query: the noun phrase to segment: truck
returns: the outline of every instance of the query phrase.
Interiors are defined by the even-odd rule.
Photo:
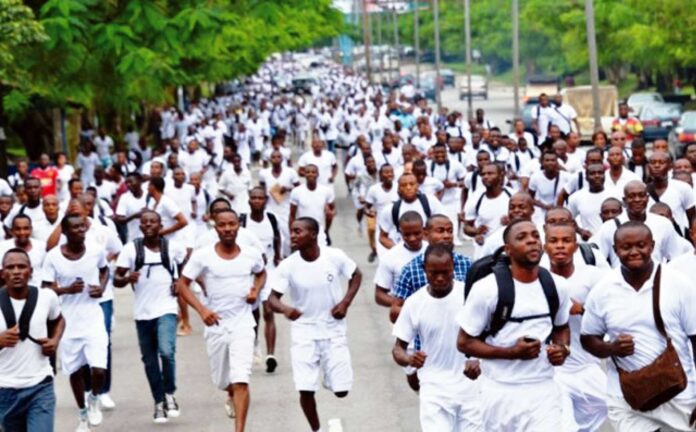
[[[592,87],[588,85],[586,86],[578,86],[565,88],[561,90],[564,102],[573,107],[577,113],[580,129],[579,133],[583,142],[590,142],[592,134],[598,130],[602,130],[610,135],[613,120],[618,116],[618,91],[616,86],[612,85],[607,85],[599,86],[599,93],[601,124],[596,126],[593,117]]]

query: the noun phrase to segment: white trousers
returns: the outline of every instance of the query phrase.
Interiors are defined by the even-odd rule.
[[[570,371],[556,367],[554,379],[559,384],[563,398],[563,432],[594,432],[599,430],[607,418],[606,393],[606,375],[599,365],[591,364],[583,368]]]
[[[614,428],[618,432],[653,432],[659,429],[661,432],[684,431],[692,431],[695,429],[689,427],[689,421],[691,413],[694,408],[694,402],[690,403],[674,399],[666,403],[651,411],[643,412],[633,410],[623,398],[609,395],[607,396],[608,416]]]
[[[421,428],[423,432],[478,432],[483,431],[482,427],[481,408],[479,398],[480,394],[478,382],[466,379],[462,379],[460,388],[455,388],[451,385],[439,385],[434,383],[422,385],[419,393],[420,401],[420,416]]]
[[[506,432],[543,432],[560,431],[562,422],[560,390],[554,380],[549,380],[528,384],[502,384],[489,379],[482,387],[482,414],[485,431]]]

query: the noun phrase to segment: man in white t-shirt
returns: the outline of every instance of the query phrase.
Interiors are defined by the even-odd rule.
[[[553,124],[557,114],[554,109],[554,108],[550,103],[548,95],[544,93],[539,95],[539,103],[536,107],[532,108],[532,126],[539,138],[539,143],[543,143],[546,139],[548,132],[549,126]]]
[[[232,155],[232,167],[229,167],[222,172],[219,181],[219,193],[229,199],[232,205],[233,210],[239,214],[248,212],[249,208],[248,201],[249,197],[248,193],[252,186],[252,177],[250,171],[244,167],[243,160],[239,154]]]
[[[682,231],[689,227],[690,223],[696,216],[696,210],[694,206],[694,191],[687,183],[670,179],[669,175],[672,167],[671,156],[665,152],[655,151],[649,158],[649,169],[651,177],[651,182],[647,185],[647,190],[653,201],[666,203],[671,209],[674,219]]]
[[[5,226],[9,231],[12,221],[17,214],[25,214],[29,216],[34,224],[38,224],[45,220],[45,215],[42,207],[41,188],[41,183],[39,179],[34,177],[30,177],[25,182],[25,192],[27,196],[27,200],[25,204],[17,205],[13,207],[3,221]]]
[[[584,173],[587,183],[587,187],[579,190],[572,194],[568,201],[568,208],[571,212],[574,218],[578,218],[579,233],[586,242],[592,235],[598,231],[602,224],[600,213],[602,204],[606,198],[612,197],[619,198],[615,194],[605,189],[605,173],[603,165],[599,164],[588,165]]]
[[[577,114],[575,110],[571,105],[563,103],[563,96],[557,93],[554,97],[554,104],[553,108],[555,113],[552,123],[558,126],[563,134],[568,134],[572,131],[574,125],[576,131],[580,131],[580,126],[577,119]]]
[[[319,387],[320,374],[325,386],[339,398],[347,396],[352,386],[353,375],[346,333],[347,328],[345,318],[349,307],[358,291],[363,276],[355,263],[340,249],[319,246],[318,239],[320,229],[317,221],[309,217],[296,219],[291,227],[291,242],[295,252],[283,261],[277,268],[271,285],[272,291],[269,302],[273,310],[286,316],[292,323],[291,337],[292,341],[291,352],[293,375],[295,386],[300,395],[300,404],[313,432],[320,431],[319,417],[316,407],[315,394]],[[288,293],[295,307],[284,304],[280,298]],[[347,293],[342,293],[341,282],[345,279],[349,279]]]
[[[397,364],[417,368],[420,385],[420,415],[421,429],[425,432],[456,431],[482,431],[478,384],[473,382],[481,372],[478,362],[469,363],[453,342],[457,337],[459,329],[456,318],[460,311],[464,292],[464,282],[454,281],[454,263],[451,249],[444,245],[433,245],[425,250],[424,265],[428,284],[406,300],[392,330],[396,340],[392,353]],[[409,353],[408,346],[416,337],[420,337],[420,350]]]
[[[305,153],[299,158],[298,163],[299,175],[304,177],[307,165],[314,165],[318,170],[319,175],[318,180],[319,184],[332,187],[338,168],[336,159],[333,153],[324,149],[324,142],[318,138],[314,137],[311,144],[312,150]]]
[[[693,420],[696,415],[696,372],[694,366],[693,348],[696,343],[696,316],[689,310],[696,301],[696,290],[691,282],[678,272],[669,272],[666,267],[651,258],[654,242],[649,227],[641,222],[631,221],[620,226],[615,234],[615,250],[622,267],[613,271],[590,291],[585,304],[581,327],[581,340],[583,348],[600,359],[611,357],[608,370],[608,386],[607,395],[608,417],[615,429],[620,431],[693,430]],[[619,371],[636,371],[652,364],[664,353],[667,337],[676,353],[680,364],[673,366],[682,370],[686,381],[686,389],[653,409],[643,410],[631,406],[627,401],[629,397],[620,383]],[[659,384],[653,380],[658,376],[646,374],[643,388],[648,390]],[[663,330],[658,330],[655,309],[660,313]]]
[[[178,269],[183,263],[187,255],[186,250],[183,245],[165,240],[159,233],[162,228],[160,216],[155,211],[145,210],[140,217],[141,231],[144,237],[128,243],[118,257],[114,279],[114,287],[121,288],[131,284],[134,294],[133,317],[135,321],[140,350],[147,378],[155,404],[154,423],[165,423],[170,417],[174,418],[179,416],[179,407],[174,395],[176,388],[176,364],[177,298],[174,284],[178,273]]]
[[[128,189],[125,193],[121,195],[114,215],[114,221],[119,224],[127,224],[128,240],[133,241],[134,239],[142,236],[139,226],[139,219],[140,213],[146,206],[147,193],[142,188],[142,177],[138,172],[128,174],[125,181]]]
[[[98,131],[97,136],[94,137],[93,141],[98,155],[103,166],[109,166],[112,162],[111,157],[111,153],[114,147],[114,142],[112,138],[108,136],[103,128],[99,128]]]
[[[554,380],[560,385],[563,398],[563,430],[598,431],[605,421],[607,415],[606,398],[606,377],[599,360],[583,349],[580,343],[580,327],[585,301],[589,293],[605,275],[608,270],[598,266],[588,265],[576,265],[573,258],[578,248],[576,231],[573,224],[545,225],[545,251],[550,261],[550,271],[568,281],[569,294],[572,304],[569,321],[572,351],[564,363],[555,370]]]
[[[252,367],[255,335],[252,308],[266,280],[262,252],[254,248],[241,247],[235,242],[240,225],[237,214],[231,209],[217,213],[215,229],[220,239],[217,243],[195,250],[185,267],[179,282],[180,296],[197,311],[206,326],[204,333],[213,382],[218,389],[226,391],[234,407],[235,417],[235,431],[242,432],[245,427],[249,405],[249,390],[248,385]],[[191,282],[201,280],[205,295],[203,304],[191,290]]]
[[[163,228],[159,234],[169,239],[175,239],[183,242],[188,248],[192,248],[192,245],[187,244],[185,237],[181,235],[186,233],[182,230],[188,225],[188,221],[174,201],[169,197],[164,195],[165,182],[163,178],[159,177],[155,177],[150,180],[148,184],[148,195],[145,200],[146,204],[146,208],[156,211],[161,216]]]
[[[487,381],[482,388],[482,411],[485,431],[515,430],[554,431],[561,430],[562,421],[560,391],[553,379],[555,366],[561,366],[570,352],[570,334],[568,324],[570,301],[565,281],[551,275],[538,265],[542,255],[542,246],[538,230],[532,222],[521,220],[510,223],[503,234],[506,252],[511,266],[498,266],[494,272],[473,284],[458,319],[461,327],[457,343],[461,352],[484,360]],[[509,310],[511,314],[503,317],[498,313],[499,293],[501,289],[514,290],[513,304],[501,309]],[[499,286],[498,278],[507,285]],[[552,344],[544,343],[550,338]]]
[[[25,214],[21,214],[14,217],[10,232],[13,238],[0,242],[0,257],[4,256],[6,251],[17,248],[24,250],[28,255],[31,262],[32,272],[30,282],[32,286],[40,287],[42,282],[41,271],[46,253],[46,242],[32,238],[32,222],[30,217]],[[0,271],[2,270],[2,266],[0,266]]]
[[[330,245],[329,231],[336,211],[334,200],[335,200],[333,188],[318,183],[319,169],[314,165],[306,165],[304,168],[304,176],[306,179],[306,185],[301,185],[293,189],[290,195],[290,203],[289,226],[291,226],[294,220],[301,217],[310,217],[319,222],[321,230],[320,241],[322,245]]]
[[[32,276],[32,267],[29,256],[24,250],[15,248],[3,253],[0,257],[5,288],[0,291],[0,333],[0,429],[7,431],[52,431],[54,427],[55,406],[56,404],[53,379],[54,374],[48,357],[55,355],[65,327],[65,321],[62,316],[59,300],[53,291],[41,289],[29,285],[29,281]],[[21,318],[25,308],[30,307],[30,301],[34,306],[33,312],[24,327]],[[5,315],[6,310],[11,310],[11,316]]]
[[[98,246],[85,242],[87,229],[86,217],[72,213],[65,216],[61,223],[61,230],[67,239],[67,244],[53,248],[46,256],[42,273],[44,287],[53,289],[60,298],[62,310],[66,320],[66,329],[60,348],[60,356],[63,372],[70,375],[70,382],[75,400],[79,408],[79,430],[89,430],[90,425],[95,426],[100,425],[103,419],[98,395],[102,388],[106,374],[108,347],[108,338],[102,310],[98,301],[105,289],[108,279],[108,270],[105,252]],[[81,368],[87,364],[91,370],[91,391],[86,405],[85,401],[85,384]]]
[[[558,157],[553,151],[549,151],[543,154],[542,161],[542,170],[531,175],[528,186],[530,195],[534,198],[536,209],[535,214],[533,218],[535,223],[542,224],[547,210],[555,205],[559,194],[561,193],[563,187],[569,180],[571,176],[567,172],[560,170],[560,166],[558,161]]]

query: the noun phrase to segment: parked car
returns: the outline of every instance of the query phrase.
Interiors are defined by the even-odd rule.
[[[669,135],[669,142],[672,153],[679,157],[683,156],[685,145],[696,142],[696,111],[686,111],[680,117],[678,126],[673,128]]]
[[[638,114],[642,105],[646,104],[663,103],[665,102],[661,94],[653,92],[638,92],[630,95],[627,101],[628,106],[633,110],[634,115]]]
[[[433,75],[426,75],[421,77],[420,82],[420,91],[423,96],[427,99],[434,101],[436,100],[436,90],[435,85],[436,77]]]
[[[486,100],[488,99],[488,83],[485,76],[478,75],[471,75],[471,87],[469,90],[468,84],[468,80],[466,76],[462,76],[460,79],[460,86],[459,99],[464,100],[468,98],[469,93],[471,93],[471,97],[479,96]]]
[[[682,110],[680,104],[656,103],[642,105],[638,117],[644,127],[643,134],[643,138],[647,141],[653,141],[657,139],[667,139],[672,128],[678,123]]]
[[[444,87],[455,87],[455,83],[456,77],[453,71],[449,69],[442,69],[440,72],[440,76],[442,80]]]

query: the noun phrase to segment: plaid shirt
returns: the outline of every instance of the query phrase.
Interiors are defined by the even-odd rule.
[[[403,269],[396,284],[392,290],[391,295],[397,298],[405,300],[419,289],[427,284],[427,280],[424,268],[424,254],[421,254],[410,261]],[[471,259],[455,252],[454,255],[454,280],[464,282],[467,274],[471,266]]]

